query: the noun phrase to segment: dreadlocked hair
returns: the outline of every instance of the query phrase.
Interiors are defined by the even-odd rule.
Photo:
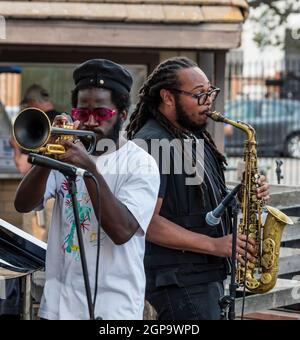
[[[160,89],[166,89],[178,86],[177,71],[183,69],[197,67],[197,65],[190,59],[183,57],[174,57],[176,58],[171,58],[159,64],[148,78],[142,87],[139,92],[139,100],[130,118],[130,121],[127,127],[127,135],[129,139],[132,139],[136,133],[140,130],[149,118],[154,117],[156,112],[158,112],[158,108],[162,101],[160,94]]]
[[[142,128],[149,118],[154,118],[173,136],[181,140],[185,137],[183,131],[175,127],[164,115],[160,113],[158,108],[162,101],[160,94],[160,89],[178,88],[180,85],[178,81],[177,72],[183,69],[193,68],[198,66],[195,62],[185,57],[173,57],[159,64],[149,76],[139,92],[139,100],[133,113],[131,114],[130,121],[126,129],[128,139],[133,139],[136,133]],[[223,169],[227,164],[226,159],[223,154],[219,152],[211,136],[206,129],[203,133],[204,138],[214,152],[218,161]]]
[[[225,166],[229,165],[228,164],[226,158],[217,148],[215,142],[214,142],[212,137],[208,131],[206,130],[204,130],[203,133],[204,138],[206,141],[210,146],[214,152],[218,161],[220,164],[223,170],[225,170]]]

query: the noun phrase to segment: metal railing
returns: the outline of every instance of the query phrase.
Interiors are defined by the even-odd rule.
[[[245,121],[254,127],[257,135],[259,163],[268,176],[270,183],[277,184],[278,170],[276,160],[280,159],[283,163],[280,169],[284,177],[279,183],[287,185],[300,185],[300,59],[285,60],[280,63],[265,62],[248,64],[244,64],[240,61],[231,60],[227,62],[225,79],[226,89],[226,98],[225,113],[230,119]],[[243,154],[245,136],[243,132],[228,126],[225,129],[225,152],[228,156],[229,168],[236,168],[238,161]],[[228,171],[227,176],[231,179],[236,175],[234,171]]]

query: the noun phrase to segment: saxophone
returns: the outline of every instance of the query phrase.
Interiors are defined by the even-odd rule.
[[[244,131],[247,136],[244,149],[244,155],[245,169],[243,179],[243,187],[241,203],[241,217],[238,228],[238,232],[246,235],[248,239],[253,239],[257,247],[257,259],[255,263],[248,261],[243,265],[239,263],[237,264],[236,278],[238,283],[244,286],[250,291],[256,293],[265,293],[271,290],[275,285],[277,280],[280,248],[282,235],[284,228],[286,224],[293,224],[293,221],[286,215],[276,208],[268,206],[264,207],[262,199],[257,198],[256,192],[257,186],[256,182],[259,177],[257,166],[257,147],[255,130],[252,126],[243,122],[230,120],[217,112],[212,112],[208,115],[212,120],[229,124]],[[268,213],[263,226],[262,222],[262,214],[265,209]]]

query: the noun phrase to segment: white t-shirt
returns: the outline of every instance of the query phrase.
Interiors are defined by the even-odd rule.
[[[115,152],[95,158],[97,168],[104,178],[110,189],[117,199],[125,205],[137,220],[140,227],[130,240],[122,245],[115,245],[109,237],[101,229],[101,241],[98,284],[98,292],[95,313],[95,317],[100,317],[106,320],[143,319],[143,314],[145,287],[145,276],[143,262],[145,247],[145,234],[153,214],[157,199],[160,181],[159,172],[155,161],[149,154],[129,140],[125,145]],[[87,303],[73,212],[66,178],[60,172],[52,171],[49,176],[45,196],[45,201],[51,197],[56,197],[48,240],[48,247],[46,259],[46,281],[39,313],[40,317],[48,319],[89,319]],[[76,179],[78,207],[92,293],[94,297],[97,242],[97,222],[85,184],[81,177]]]

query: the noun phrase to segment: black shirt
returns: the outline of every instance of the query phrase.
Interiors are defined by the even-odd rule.
[[[167,157],[161,154],[158,159],[151,153],[156,159],[161,175],[161,182],[159,195],[163,200],[160,215],[175,223],[192,231],[204,234],[213,237],[220,237],[227,234],[227,217],[225,216],[221,224],[216,227],[209,227],[205,222],[206,212],[213,210],[225,195],[225,188],[223,172],[209,144],[204,141],[204,163],[203,182],[200,190],[200,185],[186,185],[186,178],[191,177],[185,173],[176,173],[176,162],[171,161],[175,159],[176,149],[171,149],[170,174],[163,173],[163,162]],[[226,267],[224,259],[209,255],[170,249],[146,242],[145,266],[147,278],[147,289],[175,284],[179,286],[184,286],[207,282],[220,281],[226,278]],[[148,146],[163,139],[173,140],[173,136],[154,119],[150,119],[136,135],[134,139],[142,139],[147,141]],[[197,143],[202,143],[201,134],[194,138],[187,137],[187,142],[192,143],[194,153]]]

